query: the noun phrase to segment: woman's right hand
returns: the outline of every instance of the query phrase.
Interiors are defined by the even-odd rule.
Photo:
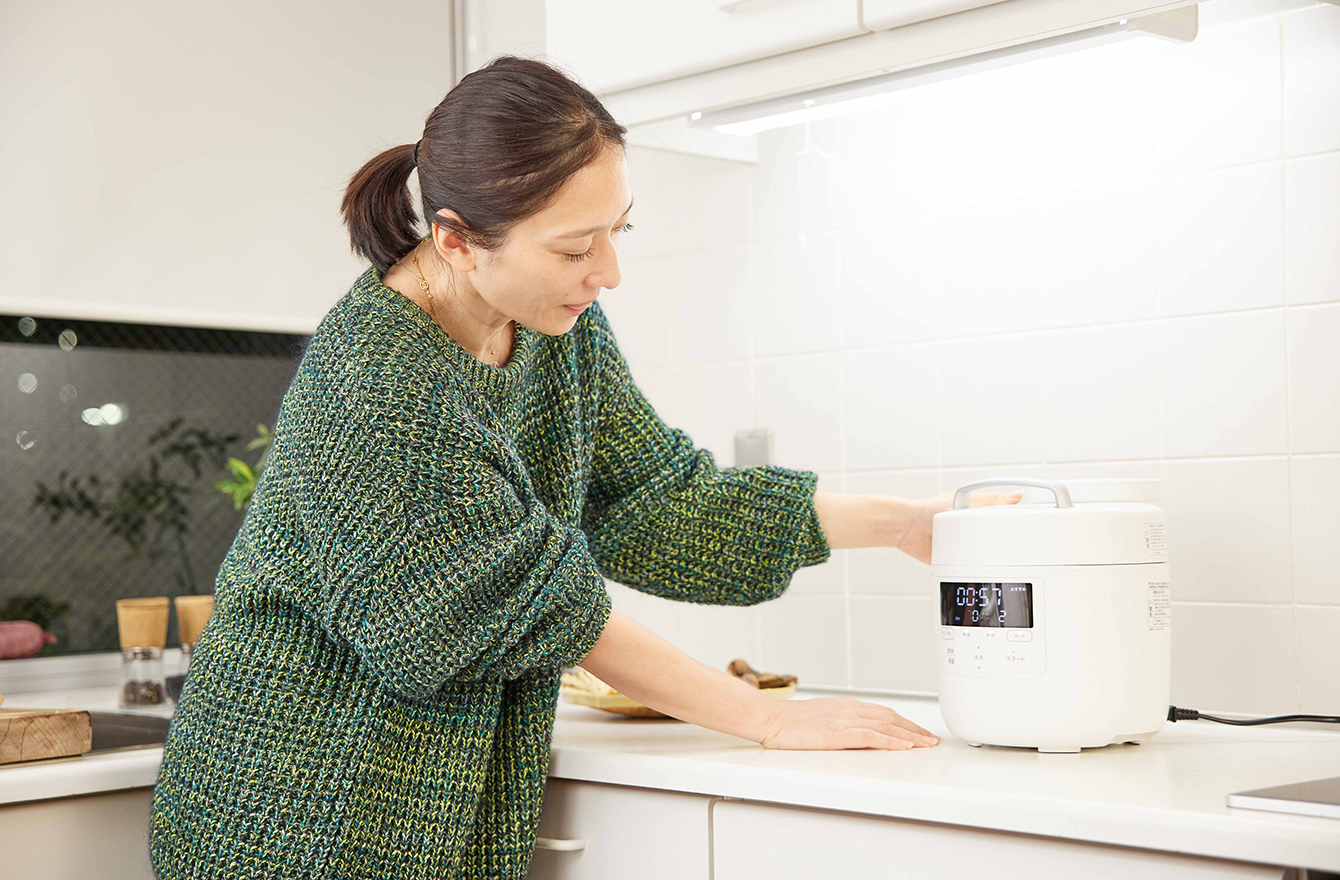
[[[872,748],[901,750],[917,746],[930,747],[940,742],[930,732],[886,707],[848,697],[779,701],[767,733],[760,743],[764,748],[781,749],[831,749]]]

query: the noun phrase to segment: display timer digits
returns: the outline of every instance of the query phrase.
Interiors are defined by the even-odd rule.
[[[954,626],[1027,628],[1033,625],[1031,583],[987,583],[941,582],[941,625]]]

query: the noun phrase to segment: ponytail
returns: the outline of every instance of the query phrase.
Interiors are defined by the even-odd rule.
[[[407,181],[415,167],[413,143],[386,150],[365,163],[351,178],[341,202],[341,210],[350,234],[352,250],[367,258],[383,276],[394,263],[417,244],[421,237],[417,230],[417,221]]]

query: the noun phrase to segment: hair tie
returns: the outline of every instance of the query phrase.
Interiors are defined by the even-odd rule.
[[[421,139],[414,145],[413,156],[413,161],[416,168],[418,164],[418,158],[419,144],[421,143]]]

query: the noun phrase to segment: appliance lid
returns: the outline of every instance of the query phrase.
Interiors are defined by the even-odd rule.
[[[933,517],[932,566],[1016,566],[1156,563],[1168,560],[1164,511],[1148,499],[1157,498],[1159,481],[1115,479],[1061,481],[1014,477],[1003,477],[972,482],[955,492],[955,507]],[[1004,505],[968,506],[972,490],[1002,486],[1025,486],[1044,489],[1053,497],[1048,501]]]

